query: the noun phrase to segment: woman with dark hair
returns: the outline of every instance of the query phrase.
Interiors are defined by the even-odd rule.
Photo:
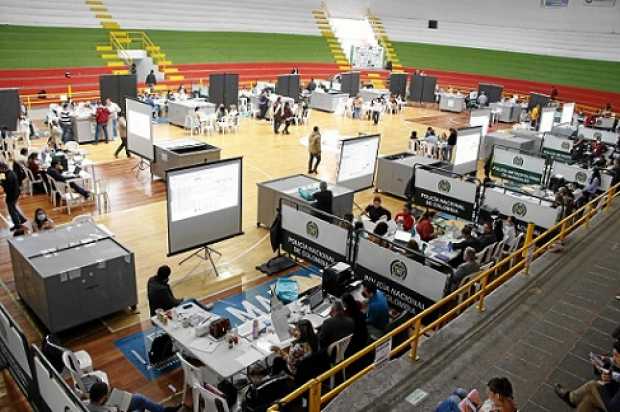
[[[513,390],[511,382],[507,378],[504,377],[500,378],[492,378],[487,385],[487,390],[488,398],[479,411],[492,412],[516,412],[517,408],[513,396]]]
[[[294,328],[292,333],[295,338],[287,354],[280,348],[273,346],[271,350],[285,360],[286,360],[288,369],[291,375],[295,375],[297,371],[297,367],[302,360],[307,356],[318,351],[318,340],[311,322],[306,319],[299,320]]]
[[[345,315],[354,320],[354,330],[352,338],[345,352],[345,357],[349,357],[366,347],[369,341],[369,335],[365,315],[361,309],[361,303],[356,300],[350,293],[347,293],[342,296],[342,300],[345,310]],[[347,369],[347,376],[351,376],[356,373],[368,364],[364,358],[362,358]]]
[[[32,222],[32,228],[33,232],[38,232],[48,230],[54,229],[54,223],[52,219],[48,217],[44,209],[40,208],[36,208]]]

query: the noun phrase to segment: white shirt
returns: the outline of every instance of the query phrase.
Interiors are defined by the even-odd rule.
[[[115,120],[118,119],[118,113],[122,112],[121,111],[121,109],[115,102],[111,102],[108,106],[107,104],[106,107],[110,113],[110,118]]]

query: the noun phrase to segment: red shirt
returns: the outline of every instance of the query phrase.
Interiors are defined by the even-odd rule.
[[[403,228],[406,231],[410,231],[413,227],[415,223],[414,217],[410,214],[402,212],[399,212],[399,213],[395,215],[394,221],[397,223],[402,220]]]
[[[427,219],[422,219],[424,220],[420,220],[416,226],[416,230],[419,236],[422,241],[429,241],[433,239],[434,228],[430,221]]]
[[[107,108],[103,107],[99,107],[98,109],[97,107],[95,118],[96,116],[96,122],[99,124],[106,124],[108,121],[110,113]]]

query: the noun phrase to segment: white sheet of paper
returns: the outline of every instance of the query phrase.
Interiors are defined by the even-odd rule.
[[[263,355],[257,351],[253,349],[250,349],[242,355],[236,358],[235,360],[241,364],[245,366],[249,366],[258,361],[263,359]]]

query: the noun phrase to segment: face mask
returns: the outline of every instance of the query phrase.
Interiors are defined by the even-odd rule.
[[[42,213],[38,214],[37,215],[37,220],[42,221],[46,220],[46,215]]]

